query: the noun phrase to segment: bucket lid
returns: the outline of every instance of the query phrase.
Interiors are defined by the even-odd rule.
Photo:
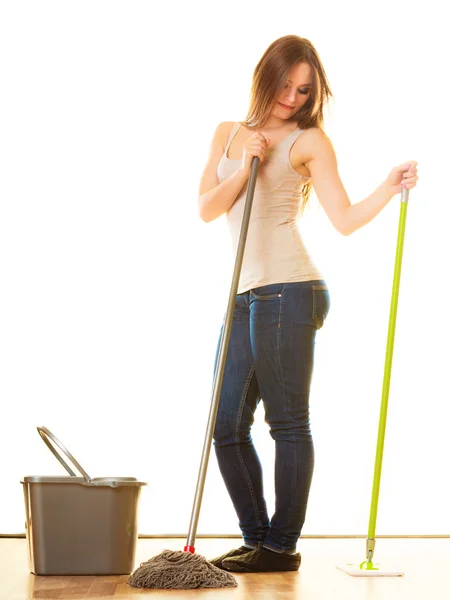
[[[134,478],[130,477],[106,477],[94,478],[86,481],[84,477],[70,476],[26,476],[21,479],[21,484],[76,484],[91,487],[110,487],[114,488],[122,486],[128,487],[139,486],[146,486],[146,483],[138,481]]]

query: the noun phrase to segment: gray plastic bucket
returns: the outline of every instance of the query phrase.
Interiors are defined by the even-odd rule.
[[[38,427],[38,432],[49,448],[68,472],[69,476],[58,477],[42,476],[27,476],[22,479],[26,517],[26,533],[30,571],[37,575],[106,575],[129,574],[133,571],[138,530],[137,518],[141,487],[147,484],[130,477],[111,477],[91,478],[56,437],[46,427]],[[64,460],[50,440],[58,447],[83,476],[77,476]]]

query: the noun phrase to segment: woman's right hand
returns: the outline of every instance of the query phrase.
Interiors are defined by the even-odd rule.
[[[264,162],[266,152],[270,143],[270,139],[265,137],[261,132],[256,132],[245,141],[243,145],[243,154],[241,166],[241,169],[248,177],[251,169],[251,164],[254,157],[258,156],[261,162]]]

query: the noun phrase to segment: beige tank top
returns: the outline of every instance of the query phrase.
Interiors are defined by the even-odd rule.
[[[301,190],[310,178],[297,173],[290,163],[289,156],[291,148],[302,131],[298,127],[280,142],[268,150],[264,162],[259,165],[251,214],[238,290],[241,293],[267,284],[306,281],[323,279],[321,272],[317,269],[306,249],[296,225],[301,197]],[[226,215],[234,254],[236,256],[246,197],[248,182],[243,188]],[[218,164],[217,172],[219,183],[231,176],[241,166],[241,160],[228,159],[228,148],[242,123],[236,122],[230,133],[225,151]]]

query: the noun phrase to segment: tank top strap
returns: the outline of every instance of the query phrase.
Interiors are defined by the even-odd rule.
[[[293,131],[282,141],[280,145],[284,154],[286,160],[290,165],[290,156],[292,148],[304,130],[298,127]]]
[[[297,140],[298,136],[304,131],[298,127],[295,129],[282,140],[281,144],[286,144],[288,150],[289,152],[291,148]]]
[[[241,122],[237,121],[233,126],[229,134],[227,144],[225,150],[225,155],[227,158],[229,148],[233,139],[235,136],[238,130],[241,126]]]

